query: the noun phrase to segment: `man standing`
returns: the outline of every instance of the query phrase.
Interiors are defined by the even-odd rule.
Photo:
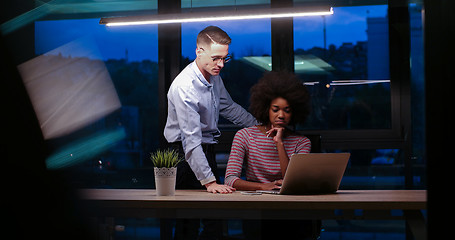
[[[185,160],[178,164],[176,184],[176,189],[201,189],[206,188],[209,193],[231,193],[236,190],[229,186],[220,184],[213,145],[217,143],[216,137],[220,136],[220,132],[217,126],[219,114],[234,123],[246,127],[256,125],[257,121],[252,115],[232,100],[224,85],[219,73],[224,66],[230,59],[228,52],[231,40],[227,33],[215,26],[208,26],[197,35],[196,59],[185,68],[173,81],[168,92],[168,115],[164,133],[166,140],[171,144],[172,148],[179,149],[180,153],[184,152]],[[174,239],[221,239],[222,229],[221,221],[215,220],[201,220],[204,226],[203,230],[199,235],[199,220],[184,220],[177,220]]]
[[[167,121],[164,131],[164,135],[167,141],[175,146],[183,147],[185,159],[178,167],[176,187],[182,189],[193,189],[205,186],[208,192],[217,193],[230,193],[235,190],[229,186],[219,184],[213,144],[217,144],[216,137],[220,136],[220,132],[217,126],[220,115],[238,125],[245,127],[257,124],[256,119],[239,105],[232,100],[224,85],[219,73],[224,66],[230,59],[228,52],[231,40],[227,33],[215,26],[209,26],[202,30],[197,37],[196,59],[185,68],[173,81],[168,92],[168,114]]]

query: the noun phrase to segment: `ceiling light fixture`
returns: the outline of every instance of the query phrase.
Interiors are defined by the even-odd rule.
[[[289,8],[278,8],[258,9],[254,9],[223,11],[196,12],[169,14],[160,14],[137,16],[116,17],[106,18],[101,18],[99,23],[109,26],[143,25],[150,24],[160,24],[179,23],[194,22],[217,21],[242,20],[251,19],[278,18],[312,16],[320,16],[333,14],[333,10],[332,7],[293,7]]]

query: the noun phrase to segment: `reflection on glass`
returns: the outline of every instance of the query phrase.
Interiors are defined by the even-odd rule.
[[[160,133],[158,129],[158,67],[157,26],[149,26],[118,28],[109,28],[98,24],[99,19],[79,19],[71,20],[37,21],[35,25],[35,49],[38,57],[20,67],[27,70],[32,80],[41,78],[40,84],[32,86],[41,92],[41,96],[37,98],[41,101],[53,97],[48,102],[54,103],[58,108],[50,108],[47,102],[42,109],[49,111],[48,118],[44,125],[55,128],[59,126],[49,120],[58,120],[58,124],[69,124],[71,128],[65,126],[66,132],[61,132],[48,140],[51,155],[46,165],[51,168],[71,167],[71,181],[87,187],[106,186],[114,187],[118,184],[131,187],[141,184],[152,186],[141,176],[134,174],[135,181],[116,182],[108,177],[114,174],[119,177],[123,177],[123,171],[146,168],[152,164],[148,161],[149,153],[158,147]],[[112,103],[106,95],[102,95],[108,88],[116,96],[115,109],[107,103]],[[65,102],[56,100],[56,97],[66,98]],[[101,84],[109,79],[110,85]],[[111,111],[94,111],[107,108]],[[64,115],[65,110],[69,115]],[[72,122],[78,122],[77,126]]]
[[[79,39],[64,45],[45,54],[37,57],[18,66],[21,75],[30,97],[40,124],[45,139],[60,137],[86,126],[114,111],[121,107],[120,102],[105,65],[99,58],[96,47],[90,39]]]

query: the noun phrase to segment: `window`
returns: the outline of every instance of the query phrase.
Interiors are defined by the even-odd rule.
[[[351,152],[352,157],[341,185],[342,189],[371,189],[426,188],[425,103],[429,103],[425,94],[422,1],[393,1],[393,5],[349,6],[359,4],[387,4],[388,1],[331,1],[293,0],[294,4],[309,4],[334,3],[334,16],[295,19],[293,23],[295,68],[313,94],[313,114],[306,125],[297,127],[304,133],[323,135],[322,146],[326,152]],[[67,133],[57,131],[48,140],[51,156],[61,161],[54,162],[61,168],[69,159],[71,163],[60,170],[76,187],[153,188],[154,182],[148,155],[157,148],[162,131],[158,125],[158,101],[165,101],[165,95],[157,91],[158,80],[163,85],[164,80],[158,78],[158,55],[157,26],[117,28],[108,29],[98,24],[99,17],[156,13],[158,0],[119,1],[115,0],[93,1],[74,0],[69,2],[46,1],[36,4],[30,1],[7,5],[1,26],[6,46],[22,69],[24,61],[39,55],[50,62],[47,67],[76,60],[88,68],[68,68],[76,72],[64,75],[91,76],[101,68],[107,72],[121,107],[116,104],[95,118],[87,119]],[[257,21],[221,22],[182,25],[182,61],[186,64],[194,59],[196,34],[207,25],[218,25],[229,33],[233,40],[231,51],[235,58],[221,71],[224,82],[234,100],[248,109],[249,89],[271,66],[271,37],[270,20]],[[353,238],[389,238],[405,239],[405,222],[377,221],[373,224],[366,224],[362,221],[326,221],[322,238]],[[193,8],[231,8],[235,5],[251,5],[246,7],[270,7],[270,0],[235,1],[182,0],[179,11],[186,12]],[[157,219],[115,219],[119,224],[127,226],[125,232],[115,232],[115,238],[129,238],[141,236],[155,237],[156,233],[142,226],[158,226]],[[227,121],[221,120],[220,127],[225,138],[216,146],[224,149],[218,152],[217,159],[227,160],[230,144],[235,131]],[[85,88],[81,93],[92,93],[83,107],[86,112],[101,103],[98,88]],[[434,15],[427,12],[428,23],[433,22],[427,29],[435,29]],[[74,162],[76,150],[85,154],[78,163]],[[65,95],[76,92],[64,89],[53,93]],[[31,179],[23,176],[19,184],[26,183]],[[405,64],[389,64],[397,59]],[[409,70],[409,76],[397,74]],[[181,67],[176,64],[171,67],[176,71]],[[400,18],[408,12],[410,18]],[[432,44],[427,51],[436,50]],[[66,77],[65,81],[79,81]],[[7,185],[16,186],[17,180]],[[433,5],[425,4],[428,9]],[[179,48],[172,43],[171,47]]]
[[[406,159],[411,156],[414,164],[420,164],[414,173],[423,173],[417,176],[424,178],[424,153],[420,151],[425,144],[422,139],[424,121],[421,117],[423,84],[422,59],[421,15],[418,4],[410,4],[411,42],[411,62],[412,106],[407,107],[402,100],[408,96],[400,95],[400,88],[408,83],[393,78],[391,62],[397,53],[389,52],[389,19],[387,5],[352,6],[334,6],[335,15],[323,17],[307,17],[294,19],[293,27],[295,70],[305,82],[313,95],[313,112],[306,124],[297,128],[304,133],[321,134],[323,149],[327,151],[372,151],[368,166],[355,164],[364,172],[374,165],[373,159],[381,154],[378,150],[398,151],[392,164],[380,166],[405,169]],[[151,167],[148,157],[149,153],[158,147],[161,133],[156,115],[158,107],[158,41],[157,26],[109,28],[98,24],[99,18],[72,20],[43,20],[35,22],[35,49],[37,55],[48,54],[55,50],[71,46],[82,47],[89,51],[70,51],[55,55],[63,59],[86,58],[91,61],[101,60],[108,72],[122,107],[91,121],[69,134],[48,140],[55,154],[74,143],[109,134],[119,133],[117,141],[99,153],[92,152],[90,158],[77,165],[95,175],[102,171],[103,179],[88,183],[81,181],[84,186],[96,186],[102,183],[132,187],[140,185],[145,182],[136,176],[121,180],[108,174],[117,171],[128,171]],[[182,66],[194,60],[197,33],[208,25],[217,25],[226,31],[233,40],[229,50],[234,59],[227,63],[221,74],[227,89],[235,101],[248,110],[249,104],[249,90],[265,72],[271,69],[271,19],[264,20],[196,23],[182,23]],[[230,122],[220,119],[220,128],[223,132],[220,142],[220,157],[228,151],[235,129]],[[400,118],[412,107],[413,149],[407,149],[401,126],[410,127],[411,124]],[[187,1],[182,1],[183,10],[188,8]],[[368,171],[368,176],[377,175]],[[397,176],[404,176],[398,170]]]
[[[299,129],[386,129],[391,128],[391,101],[388,44],[388,30],[387,5],[374,5],[372,6],[334,7],[334,15],[300,18],[294,18],[294,35],[295,71],[304,81],[312,95],[312,113],[305,125]]]
[[[399,136],[397,125],[408,125],[396,115],[408,100],[403,96],[393,95],[392,83],[395,90],[401,87],[399,82],[407,81],[401,76],[395,74],[395,78],[391,78],[392,67],[397,73],[397,66],[390,66],[390,58],[399,56],[403,53],[389,52],[389,18],[388,5],[369,5],[367,6],[335,6],[333,15],[328,16],[294,19],[294,35],[295,71],[304,81],[312,95],[312,112],[306,124],[297,128],[303,131],[323,132],[323,141],[336,135],[339,140],[335,145],[323,144],[326,152],[351,152],[351,159],[341,186],[347,188],[378,189],[387,189],[402,188],[408,184],[421,187],[424,179],[421,174],[406,178],[405,169],[412,151],[398,141],[394,144],[380,143],[377,139]],[[362,144],[352,140],[361,135],[360,139],[365,138],[370,144]],[[421,53],[421,48],[417,48],[414,55]],[[419,136],[422,129],[413,131]],[[420,61],[416,69],[423,69]],[[422,73],[415,72],[416,76],[423,77]],[[401,44],[396,41],[396,37],[392,36],[396,45]],[[413,125],[415,129],[422,125]],[[419,168],[418,172],[424,172]],[[412,8],[410,9],[412,19]]]

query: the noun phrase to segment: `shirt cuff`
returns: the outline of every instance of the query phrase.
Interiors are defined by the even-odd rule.
[[[225,179],[225,185],[227,185],[233,187],[235,181],[236,181],[241,178],[237,177],[238,176],[231,176],[233,175],[229,176],[226,178]]]
[[[211,177],[204,179],[200,181],[201,185],[203,185],[203,186],[208,183],[216,181],[216,180],[215,176],[211,176]]]

